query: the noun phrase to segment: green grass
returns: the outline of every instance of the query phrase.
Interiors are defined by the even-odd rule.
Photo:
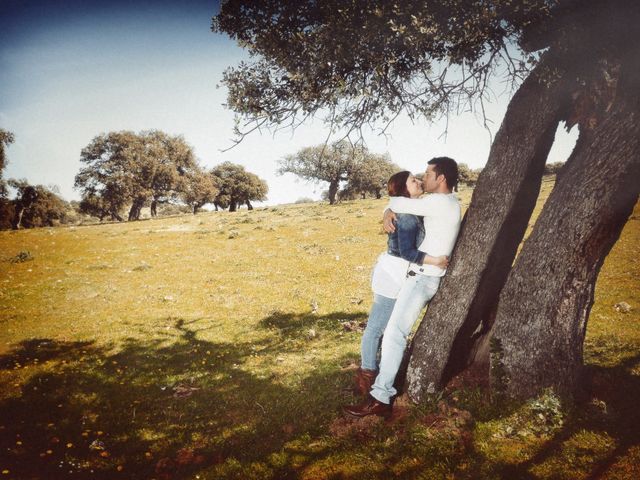
[[[234,213],[221,212],[129,223],[0,233],[0,478],[132,478],[269,479],[506,478],[511,479],[636,478],[640,477],[640,419],[636,405],[640,395],[639,240],[638,209],[602,269],[584,347],[589,379],[587,400],[574,405],[559,405],[551,393],[522,405],[496,405],[480,390],[452,390],[415,408],[400,401],[393,422],[370,418],[358,421],[343,418],[339,406],[356,401],[351,392],[351,378],[359,357],[360,324],[365,322],[371,300],[369,277],[372,265],[386,243],[379,224],[384,201],[366,200],[337,205],[301,204]],[[622,300],[634,308],[626,314],[613,309]],[[469,202],[470,191],[462,192],[463,205]],[[553,184],[544,183],[543,199]]]

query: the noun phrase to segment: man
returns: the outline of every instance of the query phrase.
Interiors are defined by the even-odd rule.
[[[344,411],[352,416],[361,417],[374,414],[387,418],[391,416],[392,409],[391,402],[397,392],[393,386],[395,378],[401,363],[409,334],[421,310],[435,294],[445,270],[435,266],[411,264],[383,336],[379,372],[367,400],[362,404],[344,407]],[[387,232],[393,232],[394,212],[424,216],[425,237],[418,250],[432,256],[451,255],[460,226],[461,210],[457,196],[453,193],[458,181],[458,171],[457,164],[453,159],[446,157],[437,157],[430,160],[423,179],[423,190],[430,195],[417,199],[395,197],[391,198],[384,216],[384,227]]]

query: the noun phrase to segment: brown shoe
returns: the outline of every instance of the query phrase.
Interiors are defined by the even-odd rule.
[[[392,406],[381,402],[369,395],[367,399],[362,403],[358,405],[348,406],[343,407],[343,411],[351,416],[360,417],[364,417],[370,415],[375,415],[384,417],[386,419],[390,418],[392,414]]]
[[[367,396],[369,393],[377,375],[377,371],[359,368],[358,369],[355,376],[355,382],[354,393],[363,396]]]

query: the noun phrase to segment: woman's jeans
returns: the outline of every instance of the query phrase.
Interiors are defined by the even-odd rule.
[[[371,308],[365,330],[362,337],[361,348],[361,368],[368,370],[377,370],[377,357],[381,339],[396,303],[396,299],[374,294],[374,302]]]
[[[407,277],[400,291],[383,337],[381,352],[380,370],[371,391],[371,395],[381,402],[389,404],[391,399],[397,392],[393,386],[395,378],[401,364],[406,346],[407,339],[420,312],[437,291],[441,277],[428,276],[418,274]]]

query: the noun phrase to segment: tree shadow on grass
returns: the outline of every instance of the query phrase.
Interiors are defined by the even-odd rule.
[[[300,313],[288,313],[277,311],[262,319],[259,324],[263,328],[272,329],[276,329],[283,335],[287,337],[300,337],[307,333],[310,328],[320,328],[335,331],[341,329],[351,331],[364,328],[368,316],[363,312],[358,313],[334,312],[323,315],[319,315],[312,313],[298,314]]]
[[[497,463],[491,470],[493,476],[512,480],[533,480],[541,477],[531,472],[535,468],[545,464],[546,478],[568,478],[572,470],[571,463],[576,461],[582,470],[579,477],[591,480],[601,479],[613,465],[628,453],[631,447],[640,445],[640,410],[636,407],[640,394],[640,378],[629,371],[640,362],[639,354],[613,367],[603,367],[590,365],[585,367],[585,383],[582,398],[573,405],[561,428],[528,459],[516,465],[503,463]],[[599,435],[605,435],[613,440],[615,447],[604,453],[595,451],[593,445],[572,443],[572,439],[583,432],[589,432]],[[636,478],[640,467],[636,466],[628,478]],[[478,454],[478,463],[483,464],[487,459]],[[567,452],[572,449],[576,452]]]
[[[261,462],[276,473],[274,478],[295,478],[295,469],[313,460],[320,452],[311,452],[294,467],[288,462],[269,463],[270,456],[281,451],[286,443],[300,437],[326,433],[328,423],[335,417],[341,402],[335,388],[346,381],[347,373],[335,367],[346,359],[338,358],[328,364],[319,363],[313,371],[298,382],[285,382],[280,378],[242,368],[243,363],[260,351],[296,351],[305,345],[282,344],[278,338],[252,342],[225,343],[199,339],[197,325],[203,322],[172,319],[175,333],[173,340],[164,337],[145,341],[128,339],[117,345],[101,345],[91,342],[66,342],[44,339],[25,341],[0,358],[0,387],[5,392],[0,398],[0,449],[4,457],[0,468],[11,472],[4,478],[74,478],[111,479],[118,475],[124,478],[191,478],[193,473],[234,459],[242,463]]]

